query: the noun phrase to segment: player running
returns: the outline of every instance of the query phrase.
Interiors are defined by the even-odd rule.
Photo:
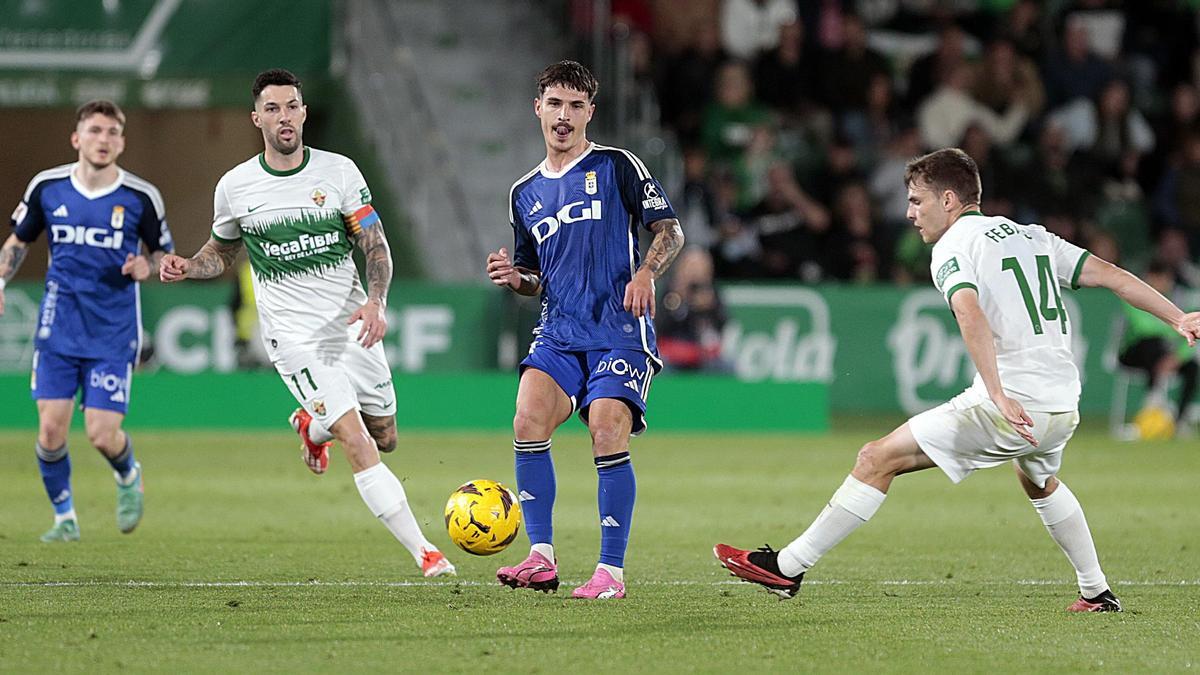
[[[67,437],[78,392],[88,439],[113,467],[117,485],[116,522],[121,533],[133,532],[143,516],[143,484],[141,466],[135,458],[131,436],[121,427],[129,406],[132,372],[140,351],[141,336],[139,283],[156,271],[164,253],[174,250],[162,198],[154,185],[118,167],[117,161],[124,148],[125,114],[112,102],[96,99],[78,108],[71,143],[79,160],[38,173],[29,184],[11,219],[14,230],[0,249],[0,315],[4,310],[4,288],[25,258],[28,244],[48,230],[50,259],[35,337],[31,387],[39,418],[36,452],[43,482],[55,512],[55,524],[40,537],[44,543],[78,541],[81,533],[74,507]]]
[[[325,473],[332,439],[340,441],[362,499],[412,555],[426,577],[454,574],[456,569],[421,532],[399,480],[379,458],[396,447],[395,394],[381,340],[387,328],[385,305],[392,274],[391,256],[380,219],[371,205],[371,194],[357,166],[347,157],[303,146],[302,133],[306,112],[299,80],[287,70],[275,69],[260,73],[254,81],[252,122],[263,132],[264,152],[231,169],[217,184],[214,197],[214,216],[211,239],[189,260],[172,254],[164,258],[160,275],[164,282],[217,277],[230,267],[244,245],[254,273],[253,282],[264,345],[282,380],[302,406],[289,419],[302,440],[302,458],[313,473]],[[364,253],[368,292],[363,291],[351,253],[355,245]]]
[[[526,296],[541,295],[542,312],[528,356],[521,362],[514,423],[515,475],[532,551],[524,562],[497,570],[498,581],[511,587],[553,591],[559,586],[551,520],[557,482],[550,452],[552,432],[577,410],[591,433],[594,461],[599,476],[598,499],[601,534],[600,561],[591,579],[572,593],[575,598],[624,598],[623,567],[635,497],[635,480],[629,453],[629,437],[645,430],[646,401],[653,375],[661,369],[651,320],[655,311],[654,280],[663,274],[684,243],[683,233],[662,188],[638,158],[626,150],[598,145],[586,139],[586,128],[593,115],[598,84],[590,72],[577,62],[563,61],[546,68],[538,77],[534,113],[539,118],[547,152],[545,160],[512,186],[508,215],[516,236],[513,257],[503,248],[487,256],[487,272],[494,283]],[[639,265],[638,226],[656,233],[644,261]]]
[[[1035,225],[1021,225],[1002,217],[990,217],[980,213],[981,185],[976,163],[959,149],[943,149],[909,161],[905,176],[909,199],[908,216],[926,243],[934,243],[931,267],[934,282],[955,315],[969,354],[978,371],[971,388],[941,406],[917,415],[885,437],[864,445],[850,474],[806,532],[778,553],[767,547],[751,552],[718,543],[713,553],[735,576],[761,585],[785,599],[796,595],[804,575],[822,556],[876,513],[896,475],[938,466],[955,484],[977,469],[1012,461],[1021,485],[1052,538],[1059,545],[1076,571],[1081,597],[1066,609],[1073,612],[1121,611],[1121,605],[1103,574],[1084,513],[1076,497],[1057,476],[1065,447],[1078,423],[1079,376],[1071,355],[1072,320],[1060,299],[1060,285],[1108,288],[1130,304],[1156,316],[1193,344],[1200,335],[1200,313],[1185,313],[1140,279]]]

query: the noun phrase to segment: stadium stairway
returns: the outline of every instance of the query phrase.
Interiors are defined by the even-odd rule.
[[[414,238],[422,250],[427,276],[442,281],[482,279],[482,264],[488,250],[511,244],[512,235],[507,223],[507,194],[512,183],[539,162],[544,154],[537,123],[533,116],[534,78],[545,65],[559,58],[560,39],[553,23],[534,2],[518,0],[487,2],[424,0],[352,0],[345,5],[346,80],[357,102],[365,132],[379,150],[392,190],[398,195],[413,225]]]

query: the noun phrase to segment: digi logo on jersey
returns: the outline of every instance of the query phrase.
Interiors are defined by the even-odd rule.
[[[531,227],[531,232],[539,245],[557,232],[562,224],[567,224],[580,221],[602,219],[602,205],[600,200],[591,200],[590,206],[584,206],[587,202],[581,200],[567,204],[560,209],[555,216],[543,218]]]
[[[87,227],[80,225],[52,224],[51,229],[51,236],[54,243],[83,245],[106,249],[121,249],[123,242],[123,233],[119,231],[113,232],[106,228],[92,227]]]

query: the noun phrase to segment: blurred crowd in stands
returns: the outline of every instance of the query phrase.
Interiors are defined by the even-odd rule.
[[[1169,265],[1182,287],[1200,286],[1200,148],[1200,48],[1197,38],[1197,0],[1057,0],[702,0],[687,3],[646,0],[612,0],[613,22],[630,31],[630,68],[640,89],[656,100],[661,124],[675,133],[684,154],[684,185],[671,194],[690,242],[709,251],[717,279],[921,283],[929,278],[928,252],[905,218],[904,163],[923,151],[959,145],[979,163],[983,181],[983,212],[1040,224],[1102,257],[1138,270],[1153,259]]]

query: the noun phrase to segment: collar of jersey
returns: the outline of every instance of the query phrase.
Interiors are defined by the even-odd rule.
[[[561,178],[577,165],[581,161],[588,156],[595,146],[595,142],[589,142],[588,146],[583,153],[564,167],[561,171],[556,172],[552,172],[548,170],[545,159],[541,164],[540,169],[542,175],[547,178],[554,179]]]
[[[962,219],[960,218],[970,216],[974,216],[987,217],[981,211],[975,210],[971,210],[963,213],[955,220]]]
[[[303,170],[309,161],[310,157],[310,149],[306,145],[303,149],[303,158],[301,164],[293,169],[281,171],[274,169],[268,165],[265,159],[265,151],[258,156],[260,165],[262,169],[272,176],[283,177],[294,175]]]
[[[81,195],[89,200],[94,200],[108,195],[116,191],[122,184],[125,176],[125,172],[119,168],[117,178],[113,183],[95,190],[90,190],[79,181],[75,174],[75,170],[78,166],[78,162],[72,166],[69,174],[71,183],[75,190]]]

